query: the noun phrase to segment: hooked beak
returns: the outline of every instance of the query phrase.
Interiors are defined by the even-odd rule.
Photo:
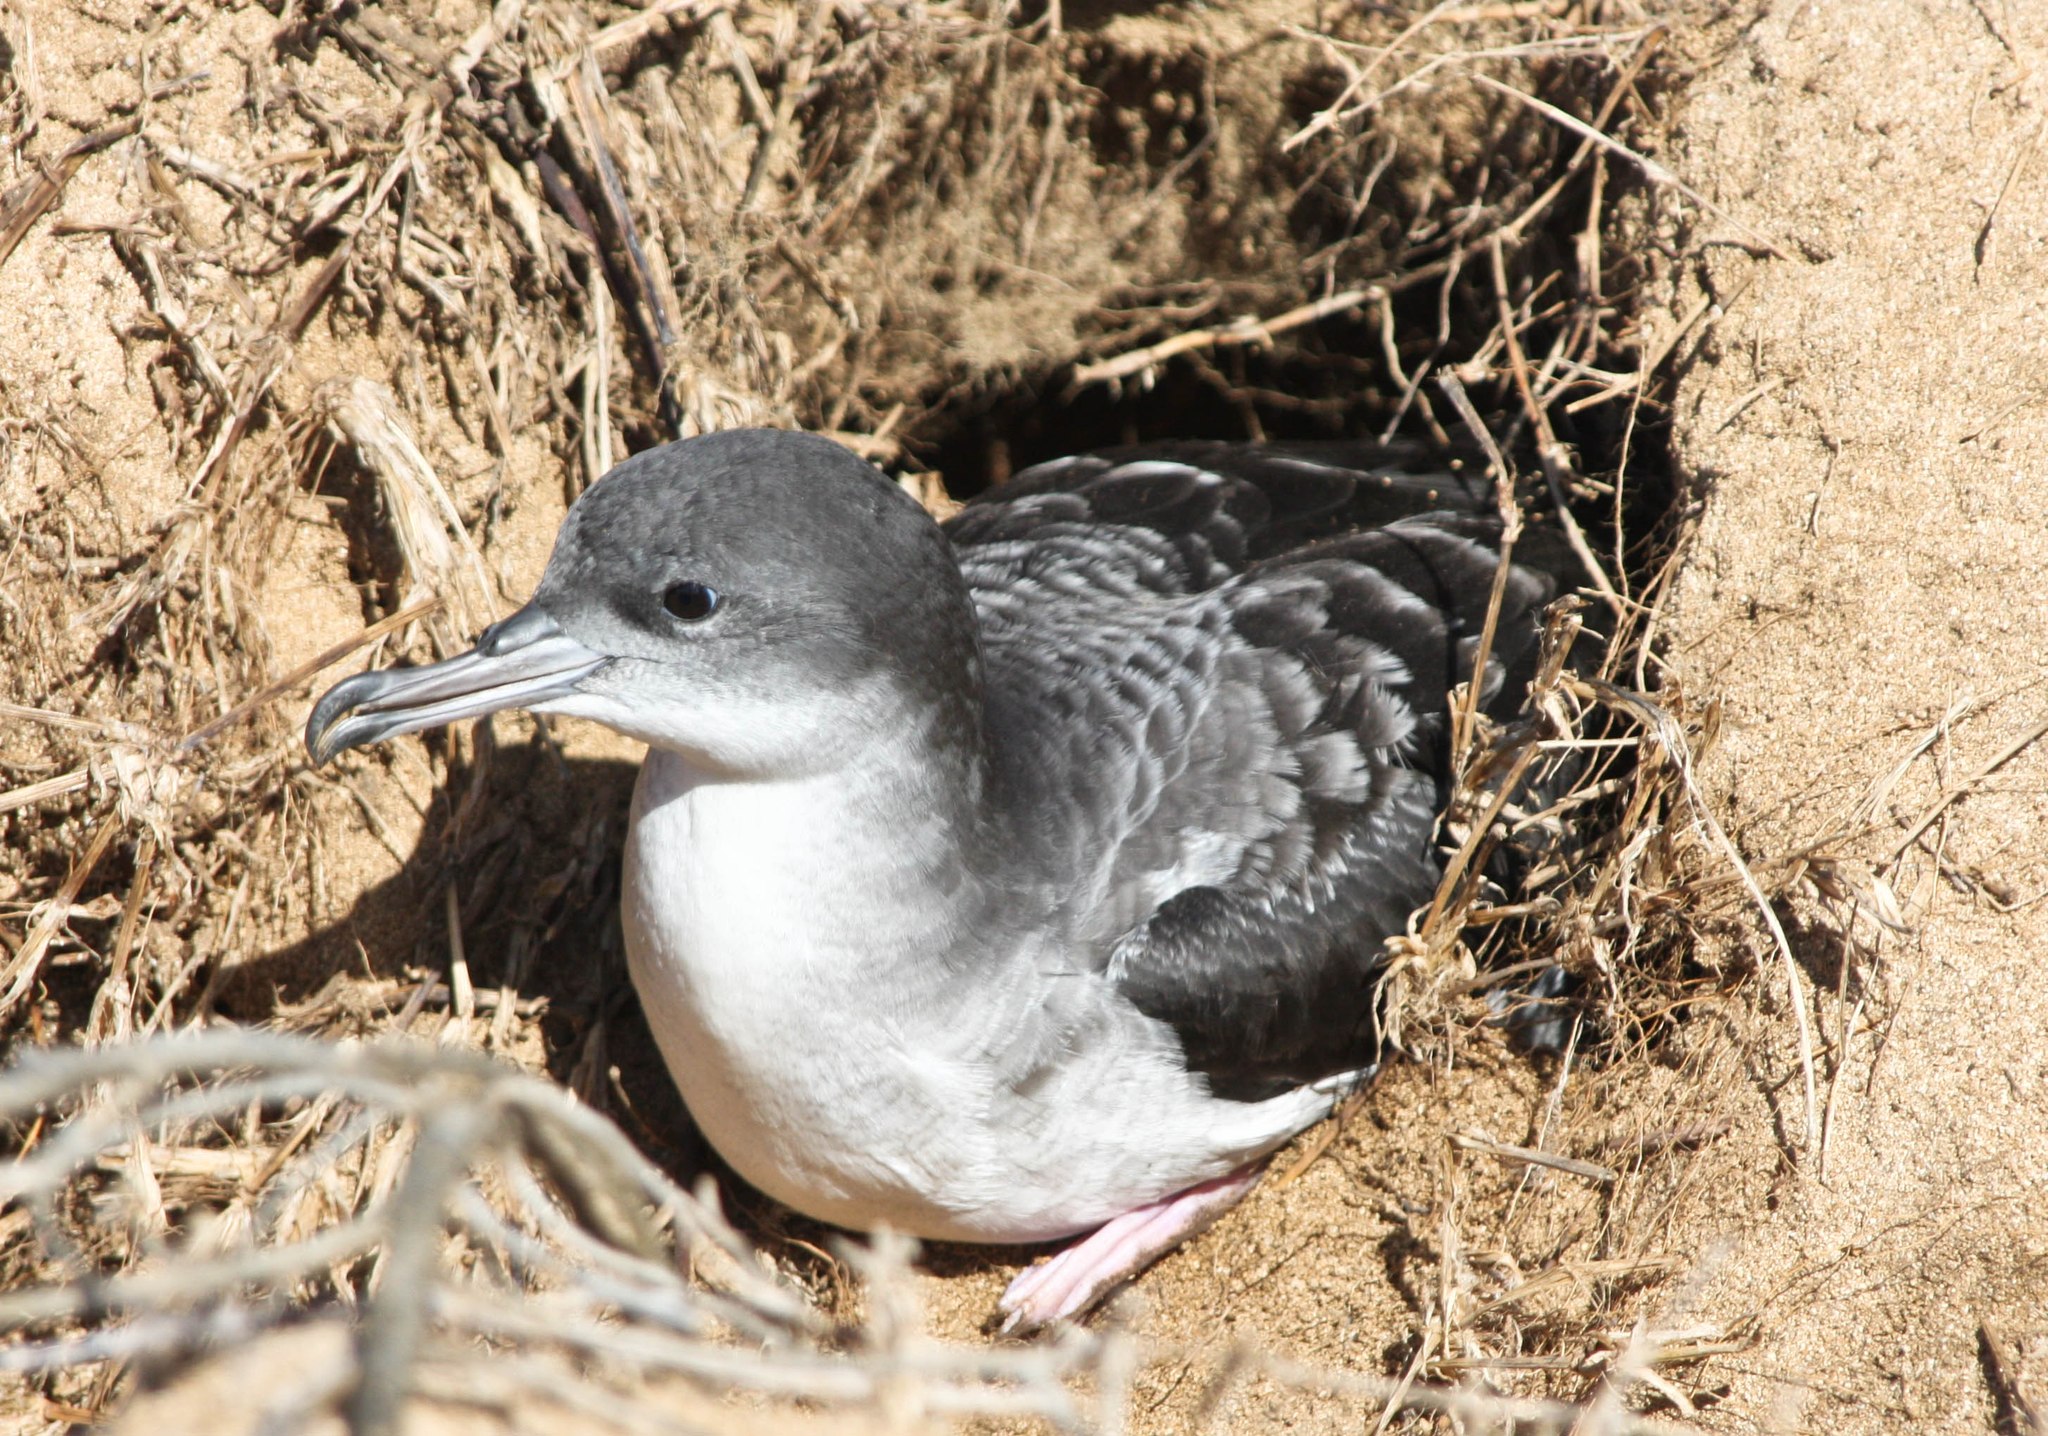
[[[305,742],[315,765],[324,764],[341,751],[390,737],[513,708],[532,708],[575,692],[580,681],[610,660],[563,633],[553,619],[531,605],[485,630],[474,649],[453,659],[431,665],[365,672],[342,682],[323,695],[308,719]]]

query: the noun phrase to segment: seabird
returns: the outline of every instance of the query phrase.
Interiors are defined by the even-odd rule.
[[[1376,1060],[1373,987],[1385,949],[1439,879],[1433,830],[1447,786],[1447,691],[1468,677],[1498,567],[1488,488],[1380,446],[1181,443],[1116,450],[1037,465],[938,523],[879,470],[821,436],[751,429],[674,442],[624,461],[575,502],[532,600],[451,661],[348,678],[313,708],[305,740],[316,763],[358,744],[512,708],[593,719],[646,744],[624,852],[622,908],[631,977],[672,1076],[702,1133],[740,1175],[779,1201],[826,1222],[952,1241],[1023,1244],[1087,1235],[1013,1281],[1001,1304],[1011,1328],[1072,1315],[1241,1199],[1274,1149],[1320,1119]],[[1517,560],[1480,690],[1490,713],[1512,714],[1531,674],[1552,573]]]

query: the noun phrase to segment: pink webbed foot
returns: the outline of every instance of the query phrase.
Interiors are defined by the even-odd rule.
[[[998,1303],[1004,1333],[1032,1330],[1083,1312],[1162,1256],[1204,1230],[1243,1199],[1256,1184],[1266,1164],[1262,1159],[1117,1217],[1046,1260],[1018,1273]]]

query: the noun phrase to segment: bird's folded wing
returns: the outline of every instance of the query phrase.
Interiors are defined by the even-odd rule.
[[[1431,833],[1443,785],[1444,690],[1465,675],[1496,570],[1495,529],[1461,488],[1450,511],[1413,512],[1450,490],[1404,470],[1398,483],[1302,460],[1248,474],[1222,445],[1203,455],[1072,460],[1061,475],[1030,471],[992,502],[970,507],[950,527],[981,620],[991,725],[1007,782],[1032,786],[1031,870],[1065,886],[1060,910],[1079,915],[1069,949],[1090,954],[1137,1007],[1176,1030],[1190,1060],[1223,1091],[1249,1095],[1358,1064],[1371,1053],[1371,986],[1384,946],[1436,882]],[[1515,570],[1488,684],[1503,701],[1533,652],[1533,614],[1553,589],[1541,574]],[[1291,542],[1275,547],[1272,525],[1289,525]]]

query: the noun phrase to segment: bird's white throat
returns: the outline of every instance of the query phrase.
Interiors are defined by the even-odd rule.
[[[897,968],[929,968],[930,944],[954,938],[947,899],[957,887],[959,839],[948,816],[953,803],[913,761],[874,761],[785,780],[744,782],[704,779],[678,754],[653,749],[646,759],[635,792],[625,880],[629,927],[636,907],[660,915],[667,963],[691,986],[760,979],[814,986],[870,984]]]

